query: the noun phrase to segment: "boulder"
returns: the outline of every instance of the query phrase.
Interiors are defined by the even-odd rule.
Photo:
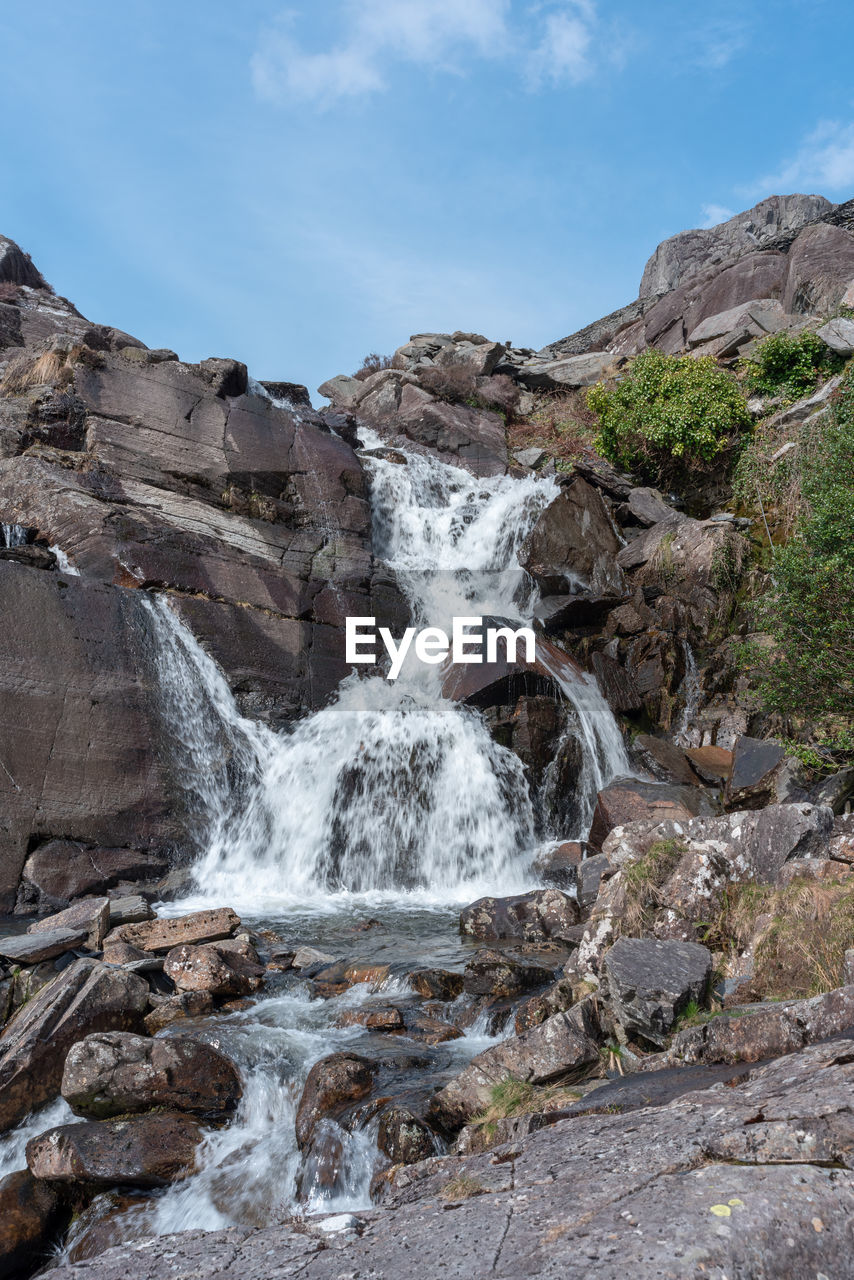
[[[336,407],[351,408],[355,406],[363,395],[365,390],[363,382],[356,378],[345,375],[337,375],[322,383],[317,389],[319,395],[329,400]]]
[[[464,990],[468,995],[499,997],[512,997],[532,988],[544,985],[553,979],[557,956],[552,967],[538,959],[509,952],[483,948],[466,964],[464,975]]]
[[[262,985],[265,969],[244,959],[239,955],[218,949],[215,944],[176,946],[165,957],[164,972],[174,983],[179,992],[193,991],[209,993],[213,996],[245,996],[257,990]]]
[[[428,1013],[417,1012],[407,1017],[405,1029],[407,1038],[429,1045],[434,1046],[453,1040],[461,1038],[463,1033],[458,1027],[440,1018]]]
[[[619,662],[611,656],[598,651],[593,654],[592,667],[602,694],[615,714],[638,711],[643,707],[643,700],[632,674]]]
[[[699,815],[711,813],[711,805],[703,793],[695,786],[668,785],[661,783],[647,783],[632,779],[622,779],[612,783],[599,792],[588,839],[593,848],[601,849],[608,834],[615,828],[644,819],[672,820],[676,822],[687,821]]]
[[[110,903],[107,897],[87,898],[60,912],[42,919],[28,926],[28,935],[41,935],[47,932],[66,929],[75,932],[83,931],[85,936],[85,946],[90,950],[99,950],[110,925]]]
[[[562,978],[544,991],[528,998],[517,1008],[514,1021],[515,1033],[520,1035],[545,1021],[549,1017],[556,1013],[568,1010],[575,1002],[575,996],[572,984],[567,978]]]
[[[233,1111],[242,1093],[240,1077],[232,1061],[207,1043],[183,1036],[155,1040],[126,1032],[105,1032],[88,1036],[73,1046],[66,1057],[61,1086],[62,1095],[76,1114],[99,1119],[161,1107],[211,1117],[220,1117]]]
[[[601,380],[615,363],[613,354],[606,352],[590,352],[554,360],[535,358],[522,364],[517,373],[518,381],[530,390],[551,391],[587,387]]]
[[[836,317],[817,330],[817,335],[835,353],[845,358],[854,354],[854,320],[841,317]]]
[[[406,438],[436,453],[447,462],[463,467],[476,476],[490,476],[504,474],[507,466],[506,434],[503,421],[496,413],[435,399],[421,388],[404,384],[392,424]],[[386,419],[385,410],[378,424],[382,426]],[[365,405],[360,405],[360,412],[364,413]]]
[[[27,1169],[9,1174],[0,1180],[0,1274],[1,1280],[27,1274],[41,1257],[46,1257],[53,1242],[53,1234],[60,1224],[63,1216],[60,1201],[55,1188],[49,1184],[33,1177]]]
[[[743,735],[735,741],[730,772],[726,787],[726,806],[733,809],[761,808],[774,798],[776,780],[785,758],[785,748],[775,740],[761,740]]]
[[[617,1022],[628,1032],[654,1044],[663,1045],[681,1013],[690,1002],[704,1003],[712,971],[712,957],[707,948],[694,943],[642,938],[621,937],[604,957],[602,969],[608,1000]]]
[[[729,335],[736,331],[743,331],[745,341],[751,337],[759,337],[784,329],[793,318],[787,316],[778,300],[768,298],[752,300],[713,316],[708,316],[688,334],[688,347],[695,347]]]
[[[435,364],[440,367],[452,367],[464,369],[475,377],[488,377],[493,373],[506,351],[504,344],[498,342],[461,340],[441,347],[435,357]]]
[[[418,969],[409,974],[409,982],[413,989],[423,997],[446,1002],[453,1000],[461,994],[463,989],[463,976],[455,972],[439,969]]]
[[[639,734],[634,739],[632,745],[633,754],[641,766],[657,778],[682,785],[695,786],[700,785],[700,779],[690,763],[685,751],[667,739],[647,734]]]
[[[703,781],[708,784],[719,785],[728,780],[732,769],[733,757],[732,750],[722,747],[710,745],[701,747],[686,749],[685,754],[693,768]]]
[[[111,927],[118,927],[124,924],[137,924],[153,919],[155,914],[147,899],[138,893],[110,898],[109,913]]]
[[[631,489],[626,504],[627,513],[637,522],[648,527],[668,519],[680,519],[680,513],[667,503],[658,489],[646,487],[639,487]]]
[[[378,1149],[394,1164],[413,1164],[435,1155],[437,1150],[436,1137],[428,1125],[405,1106],[390,1105],[380,1113],[377,1140]]]
[[[364,1026],[367,1030],[394,1032],[403,1030],[405,1025],[403,1016],[400,1010],[392,1006],[387,1006],[379,1008],[373,1007],[344,1010],[337,1019],[337,1026]]]
[[[334,962],[335,957],[328,953],[319,949],[308,946],[300,946],[292,955],[291,967],[298,970],[305,969],[317,964],[326,964]]]
[[[144,978],[82,957],[72,963],[38,993],[0,1034],[0,1131],[10,1128],[28,1113],[56,1096],[60,1087],[65,1056],[74,1044],[93,1032],[113,1030],[140,1030],[148,1002],[149,990]]]
[[[519,562],[547,593],[577,596],[576,619],[581,620],[617,602],[627,594],[625,579],[617,563],[620,546],[601,494],[581,477],[576,475],[562,490],[534,524],[519,553]]]
[[[124,925],[111,936],[147,951],[158,953],[165,953],[183,944],[196,945],[229,938],[240,925],[240,919],[231,908],[219,908],[196,912],[185,916],[170,918],[160,918],[134,925]]]
[[[847,986],[804,1000],[774,1002],[734,1009],[703,1024],[677,1032],[667,1053],[656,1065],[662,1067],[698,1063],[752,1063],[793,1053],[805,1046],[850,1030],[854,1023],[854,986]]]
[[[119,1184],[152,1188],[161,1187],[187,1176],[195,1166],[196,1149],[203,1135],[196,1122],[184,1114],[166,1112],[113,1120],[95,1121],[59,1126],[29,1140],[26,1150],[27,1164],[34,1177],[55,1184],[87,1184],[91,1187],[107,1187]]]
[[[102,893],[125,881],[155,881],[166,873],[167,860],[155,851],[88,847],[76,841],[52,840],[41,844],[28,856],[22,871],[22,885],[18,898],[20,910],[23,900],[32,900],[34,905],[62,908],[73,899],[94,893]]]
[[[33,965],[51,959],[85,943],[87,935],[86,929],[74,929],[63,928],[44,931],[37,934],[14,935],[0,938],[0,956],[16,964]]]
[[[210,1014],[214,1009],[214,1000],[211,994],[205,991],[185,991],[163,999],[145,1016],[144,1025],[147,1033],[153,1036],[175,1021],[186,1018],[194,1018]]]
[[[578,871],[577,898],[582,911],[588,911],[596,901],[602,881],[613,873],[613,867],[605,854],[598,854],[586,858],[581,864]]]
[[[295,1123],[297,1140],[301,1151],[310,1144],[315,1128],[322,1119],[337,1119],[349,1105],[369,1095],[377,1069],[377,1064],[355,1053],[341,1052],[327,1056],[315,1063],[310,1070],[298,1104]]]
[[[600,1060],[596,1042],[576,1025],[569,1014],[562,1012],[553,1015],[527,1032],[504,1041],[477,1055],[463,1071],[432,1098],[428,1116],[447,1132],[453,1132],[489,1105],[493,1087],[509,1077],[535,1084],[580,1079]]]
[[[482,898],[464,909],[460,916],[460,930],[463,935],[487,941],[515,939],[531,943],[553,939],[562,940],[578,921],[578,907],[573,897],[557,889],[543,889],[508,898]]]

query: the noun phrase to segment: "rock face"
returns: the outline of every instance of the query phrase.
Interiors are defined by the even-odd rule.
[[[662,1046],[679,1015],[691,1001],[701,1004],[705,999],[712,971],[712,955],[706,948],[694,943],[623,937],[619,939],[606,955],[603,962],[603,975],[611,1007],[619,1024],[627,1031]]]
[[[178,1036],[157,1040],[122,1032],[107,1032],[88,1036],[73,1046],[66,1057],[60,1092],[77,1114],[98,1119],[162,1107],[217,1118],[233,1111],[242,1093],[238,1071],[225,1055],[204,1042]]]
[[[2,282],[21,286],[13,302],[0,301],[0,361],[15,368],[15,381],[0,390],[0,522],[27,527],[31,544],[14,560],[0,557],[0,611],[4,619],[4,660],[0,683],[0,733],[15,735],[14,784],[4,796],[0,821],[0,911],[11,909],[26,856],[57,839],[78,841],[84,848],[125,849],[162,857],[175,847],[193,851],[169,752],[162,749],[162,705],[150,659],[152,617],[144,608],[138,588],[170,592],[182,618],[213,652],[247,711],[280,724],[323,704],[344,674],[343,615],[354,612],[400,622],[407,609],[385,571],[375,578],[365,477],[356,453],[309,405],[272,399],[237,360],[210,359],[193,366],[107,326],[93,325],[63,299],[55,297],[19,246],[2,239]],[[463,446],[463,430],[475,440],[484,423],[463,413],[458,428],[459,448],[485,449],[483,442]],[[73,570],[60,572],[50,547],[59,547]],[[47,891],[50,906],[74,895]]]
[[[641,298],[657,295],[675,288],[693,275],[735,259],[760,247],[787,237],[792,238],[799,231],[831,211],[832,203],[820,196],[792,195],[770,197],[752,208],[712,228],[682,232],[659,245],[645,266],[639,292]]]
[[[76,1042],[97,1031],[141,1029],[149,995],[147,983],[138,975],[114,969],[90,959],[78,959],[39,992],[0,1034],[0,1130],[5,1130],[18,1122],[31,1110],[54,1098],[59,1093],[65,1055]]]
[[[167,1185],[191,1171],[195,1162],[195,1150],[203,1135],[195,1121],[184,1115],[166,1113],[59,1126],[29,1141],[26,1152],[28,1166],[34,1177],[56,1184],[86,1183],[91,1187],[105,1187],[121,1184],[152,1188]]]
[[[73,899],[114,888],[122,882],[157,881],[165,874],[168,864],[164,857],[152,851],[119,848],[111,849],[88,846],[76,841],[53,840],[39,845],[24,863],[16,910],[57,909],[64,907]]]
[[[534,526],[520,553],[520,561],[547,594],[578,596],[575,606],[576,620],[583,620],[626,596],[625,578],[617,562],[620,545],[600,493],[580,477],[575,477],[546,509]]]

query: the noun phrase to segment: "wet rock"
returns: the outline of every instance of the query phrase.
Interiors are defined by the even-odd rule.
[[[296,1113],[296,1137],[301,1150],[308,1146],[318,1122],[325,1118],[335,1119],[351,1104],[369,1095],[377,1069],[377,1064],[355,1053],[342,1052],[327,1056],[312,1066],[303,1089]]]
[[[86,941],[87,933],[85,929],[75,929],[62,928],[35,934],[26,934],[0,938],[0,955],[15,964],[32,965],[51,959],[82,945]]]
[[[242,1093],[240,1077],[232,1061],[218,1050],[202,1041],[180,1036],[156,1040],[124,1032],[106,1032],[88,1036],[73,1046],[66,1057],[61,1086],[62,1095],[76,1114],[99,1119],[161,1107],[211,1117],[223,1116],[234,1110]]]
[[[670,820],[677,822],[687,821],[696,816],[712,812],[711,805],[703,793],[695,786],[681,786],[641,782],[633,779],[624,779],[612,783],[599,792],[589,835],[589,842],[595,848],[601,849],[608,834],[615,828],[644,819]]]
[[[409,983],[416,992],[426,998],[441,1001],[451,1001],[461,994],[463,989],[463,976],[455,972],[439,969],[418,969],[409,974]]]
[[[458,1027],[439,1017],[426,1012],[415,1012],[406,1018],[406,1033],[407,1037],[429,1045],[436,1045],[460,1038],[463,1033]]]
[[[393,1105],[384,1109],[380,1114],[377,1141],[377,1146],[393,1164],[413,1164],[436,1154],[436,1138],[429,1126],[419,1117],[403,1106]]]
[[[74,899],[93,893],[103,893],[125,881],[157,881],[167,870],[166,859],[154,851],[118,848],[114,849],[87,846],[76,841],[54,840],[40,844],[28,857],[22,870],[22,889],[19,893],[19,901],[32,899],[33,905],[61,908]],[[111,924],[130,922],[111,917]]]
[[[547,849],[540,853],[531,865],[531,873],[561,889],[567,889],[576,884],[579,867],[584,857],[585,846],[580,842],[568,841],[554,847]]]
[[[546,889],[506,898],[482,898],[464,909],[460,916],[460,930],[463,935],[484,940],[518,939],[528,942],[538,942],[550,939],[563,940],[580,919],[576,899],[557,889]]]
[[[785,749],[781,744],[772,740],[760,740],[746,736],[742,736],[737,739],[733,750],[732,765],[726,788],[727,807],[735,809],[750,809],[763,807],[775,797],[775,783],[785,758]]]
[[[145,1212],[152,1202],[145,1193],[101,1192],[80,1212],[75,1215],[64,1241],[64,1250],[69,1262],[79,1262],[88,1259],[98,1259],[108,1248],[137,1238],[145,1220]]]
[[[359,960],[342,960],[312,972],[311,977],[315,993],[326,997],[337,995],[356,985],[369,984],[374,990],[381,988],[390,975],[390,965]]]
[[[153,1036],[176,1021],[186,1018],[194,1018],[203,1016],[212,1012],[214,1008],[214,1000],[212,995],[205,991],[186,991],[166,998],[146,1015],[144,1021],[145,1030],[149,1035]]]
[[[115,1120],[93,1121],[56,1127],[29,1141],[26,1150],[27,1164],[33,1176],[51,1183],[68,1184],[85,1183],[93,1187],[105,1187],[120,1184],[152,1188],[164,1186],[186,1176],[194,1168],[196,1149],[203,1135],[196,1122],[184,1114],[167,1112]]]
[[[6,1175],[0,1182],[0,1273],[2,1278],[25,1274],[48,1253],[53,1234],[62,1219],[60,1202],[54,1187],[33,1177],[27,1169]]]
[[[683,1063],[752,1063],[795,1052],[803,1047],[850,1030],[854,1025],[854,986],[848,986],[804,1000],[765,1003],[733,1010],[728,1014],[715,1017],[706,1023],[677,1032],[667,1053],[662,1058],[660,1066],[671,1066]]]
[[[602,969],[609,1002],[617,1021],[625,1030],[657,1045],[663,1045],[680,1014],[690,1002],[704,1003],[712,971],[712,955],[706,948],[695,943],[624,937],[619,939],[604,957]]]
[[[627,593],[625,579],[617,563],[620,546],[601,493],[576,475],[537,520],[519,553],[520,564],[531,574],[545,593],[574,595],[578,598],[578,620],[621,600]]]
[[[60,1087],[64,1058],[73,1044],[94,1032],[112,1030],[140,1030],[148,1004],[149,988],[142,977],[82,957],[72,963],[37,994],[0,1035],[0,1131],[11,1127],[29,1112],[56,1096]]]
[[[169,951],[164,961],[164,972],[172,981],[179,992],[190,991],[207,992],[214,996],[244,996],[256,991],[262,985],[264,969],[245,960],[239,955],[218,950],[214,944],[176,946]]]
[[[638,711],[643,707],[643,699],[632,674],[620,663],[613,658],[600,652],[595,652],[592,659],[593,670],[601,690],[612,711],[617,714]]]
[[[342,1026],[360,1025],[369,1030],[386,1031],[396,1031],[404,1029],[404,1019],[400,1010],[391,1006],[381,1008],[369,1008],[344,1010],[337,1019],[337,1025]]]
[[[96,897],[75,902],[73,906],[38,921],[28,926],[27,934],[38,935],[48,931],[66,929],[76,932],[85,930],[85,947],[91,950],[99,950],[110,925],[110,903],[108,897]]]
[[[301,946],[296,949],[292,956],[291,967],[298,970],[310,968],[314,965],[334,963],[335,959],[332,955],[319,949],[307,946]]]
[[[488,1106],[494,1085],[509,1077],[537,1084],[558,1080],[582,1079],[599,1060],[597,1044],[574,1024],[568,1013],[557,1013],[518,1037],[514,1036],[476,1056],[465,1069],[431,1099],[429,1116],[446,1131],[453,1132]]]
[[[181,945],[197,945],[229,938],[240,925],[240,919],[229,907],[196,912],[182,917],[160,918],[137,924],[120,926],[110,937],[155,953],[165,953]]]
[[[530,959],[507,952],[484,948],[478,951],[474,957],[467,963],[464,974],[464,989],[467,994],[503,998],[517,995],[526,990],[546,984],[553,979],[554,969]]]

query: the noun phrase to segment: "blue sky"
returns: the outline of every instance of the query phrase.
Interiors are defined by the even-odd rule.
[[[241,357],[257,377],[317,383],[332,373],[353,371],[368,351],[389,352],[415,331],[469,329],[534,347],[560,337],[635,297],[644,261],[659,240],[684,228],[718,220],[776,191],[816,191],[838,201],[854,196],[854,7],[849,0],[722,0],[715,7],[662,0],[453,0],[240,0],[7,1],[0,9],[3,141],[0,230],[27,248],[50,281],[94,320],[111,323],[193,361],[211,354]]]

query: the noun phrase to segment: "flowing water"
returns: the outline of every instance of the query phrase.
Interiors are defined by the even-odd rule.
[[[152,649],[173,756],[198,833],[199,851],[188,896],[160,908],[173,915],[204,906],[232,905],[250,928],[271,930],[288,945],[307,943],[331,953],[391,965],[391,976],[379,992],[363,984],[327,1001],[312,997],[310,984],[288,975],[273,979],[251,1008],[199,1022],[193,1030],[232,1055],[244,1074],[244,1096],[232,1125],[211,1133],[200,1150],[199,1169],[190,1179],[117,1213],[115,1230],[130,1237],[151,1232],[269,1221],[279,1213],[365,1207],[372,1174],[381,1162],[370,1122],[349,1132],[333,1126],[340,1170],[330,1186],[318,1168],[303,1166],[294,1135],[295,1107],[310,1064],[339,1048],[354,1048],[379,1060],[382,1092],[407,1100],[421,1096],[497,1038],[482,1017],[459,1038],[434,1047],[339,1024],[343,1012],[366,1002],[404,1005],[414,999],[405,974],[424,964],[462,970],[471,951],[458,934],[458,906],[486,893],[504,894],[535,886],[529,868],[537,843],[534,808],[520,760],[494,740],[479,712],[442,698],[442,671],[409,661],[395,682],[376,674],[347,677],[331,704],[280,733],[242,716],[220,671],[161,597],[146,602]],[[395,571],[416,625],[449,625],[452,615],[493,616],[519,624],[530,619],[536,595],[516,556],[528,530],[558,491],[552,478],[482,478],[409,450],[396,462],[372,433],[363,437],[365,463],[371,474],[374,553]],[[585,836],[597,788],[629,767],[618,728],[595,683],[551,657],[540,659],[567,701],[567,731],[581,746],[576,827],[548,835],[565,838]],[[174,1024],[164,1034],[183,1034],[187,1022]]]

